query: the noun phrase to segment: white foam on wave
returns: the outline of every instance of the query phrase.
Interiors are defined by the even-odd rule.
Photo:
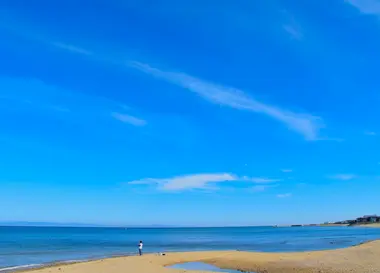
[[[127,256],[131,256],[130,252],[127,254],[115,256],[110,256],[98,257],[91,259],[82,259],[70,260],[56,261],[48,263],[38,264],[32,264],[15,266],[0,268],[0,272],[4,273],[6,272],[10,272],[17,271],[21,269],[36,268],[41,268],[47,266],[52,266],[56,265],[65,264],[79,263],[92,261],[101,259],[105,259],[113,257]]]
[[[81,259],[83,260],[70,260],[62,261],[54,263],[40,264],[33,264],[14,266],[10,267],[0,268],[0,272],[16,271],[20,269],[37,268],[51,265],[60,264],[67,264],[85,262],[90,260],[85,260]]]
[[[42,265],[40,264],[31,264],[27,265],[23,265],[10,267],[0,268],[0,272],[8,271],[12,271],[20,269],[30,268],[39,267]]]

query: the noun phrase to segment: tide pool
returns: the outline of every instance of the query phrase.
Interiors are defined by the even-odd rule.
[[[169,266],[166,267],[175,269],[192,270],[205,271],[216,272],[235,273],[242,273],[241,271],[230,269],[224,269],[217,267],[216,266],[201,262],[189,262],[185,263],[182,263]],[[252,273],[254,272],[249,272]]]

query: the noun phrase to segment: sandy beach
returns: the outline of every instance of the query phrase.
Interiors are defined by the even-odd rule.
[[[372,223],[374,224],[370,224],[358,225],[358,227],[362,227],[373,228],[380,228],[380,223]]]
[[[214,265],[223,268],[236,269],[244,271],[263,273],[286,273],[290,272],[309,273],[340,273],[345,272],[356,273],[380,273],[380,240],[379,240],[344,249],[324,251],[285,253],[266,253],[231,251],[199,252],[167,253],[164,257],[156,254],[150,254],[142,256],[134,256],[113,258],[81,263],[64,265],[59,265],[38,269],[30,270],[27,272],[44,273],[53,273],[57,272],[74,273],[170,273],[188,272],[184,270],[165,268],[165,266],[186,262],[196,261],[200,261]]]

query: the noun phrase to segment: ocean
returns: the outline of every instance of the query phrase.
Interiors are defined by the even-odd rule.
[[[265,252],[283,252],[321,250],[347,247],[371,240],[380,239],[380,229],[376,228],[344,227],[239,227],[213,228],[79,228],[57,227],[0,227],[0,273],[22,268],[39,266],[59,262],[69,262],[102,258],[123,255],[136,255],[138,243],[141,239],[144,243],[144,252],[149,253],[160,252],[183,251],[226,250],[260,251]]]

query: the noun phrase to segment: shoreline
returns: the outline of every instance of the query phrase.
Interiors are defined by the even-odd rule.
[[[349,227],[356,227],[371,228],[380,228],[380,223],[375,223],[371,224],[366,224],[352,225]]]
[[[290,272],[307,273],[321,272],[328,273],[348,272],[373,273],[380,273],[380,261],[378,258],[380,254],[380,240],[374,240],[348,247],[339,249],[303,252],[287,252],[279,253],[257,252],[231,251],[212,251],[190,252],[166,252],[165,257],[154,253],[141,256],[123,256],[84,261],[75,261],[71,263],[63,262],[46,265],[36,268],[32,268],[16,270],[10,272],[63,273],[87,273],[102,272],[123,273],[131,271],[145,273],[171,273],[186,272],[186,270],[172,269],[164,267],[175,264],[189,262],[204,262],[225,269],[232,269],[251,272],[264,273],[286,273]]]
[[[19,272],[26,272],[35,271],[48,268],[53,268],[57,267],[62,266],[77,264],[93,262],[113,259],[137,256],[137,254],[133,255],[132,254],[128,255],[119,255],[111,256],[96,258],[81,259],[75,260],[64,260],[52,262],[43,263],[39,264],[30,264],[11,266],[3,268],[0,268],[0,273]],[[145,255],[150,255],[154,253],[148,253]]]

